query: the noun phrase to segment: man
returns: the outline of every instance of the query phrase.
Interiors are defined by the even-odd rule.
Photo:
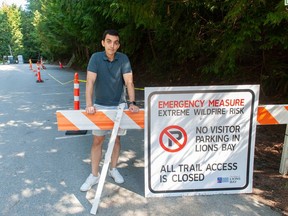
[[[87,69],[86,98],[86,112],[89,114],[94,114],[99,109],[116,109],[120,103],[126,102],[126,93],[125,85],[127,89],[129,102],[128,107],[131,112],[138,112],[139,108],[135,102],[135,94],[132,71],[129,59],[126,55],[116,51],[120,48],[119,33],[115,30],[106,30],[103,35],[101,43],[105,50],[102,52],[96,52],[91,57]],[[82,191],[88,191],[93,185],[97,184],[100,178],[99,171],[99,166],[102,156],[102,144],[108,131],[96,130],[92,131],[93,137],[93,141],[91,149],[91,173],[83,184],[80,189]],[[111,159],[110,168],[107,174],[112,177],[116,183],[120,184],[124,182],[124,179],[116,168],[120,151],[120,136],[126,135],[126,130],[122,129],[119,129]],[[96,100],[93,103],[93,94]]]

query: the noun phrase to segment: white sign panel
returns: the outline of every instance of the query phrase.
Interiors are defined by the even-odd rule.
[[[230,193],[252,193],[252,186],[253,166],[257,112],[259,92],[259,85],[245,85],[241,86],[215,86],[181,87],[169,87],[145,88],[145,185],[145,196],[181,196],[186,195]]]

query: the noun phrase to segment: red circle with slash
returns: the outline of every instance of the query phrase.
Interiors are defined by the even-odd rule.
[[[159,140],[160,144],[160,145],[165,151],[170,152],[177,152],[183,149],[185,146],[187,142],[187,134],[183,128],[179,126],[175,125],[173,125],[165,128],[160,134]],[[163,140],[166,135],[168,137],[168,141],[177,146],[176,148],[169,148],[173,146],[170,146],[165,145]],[[180,136],[181,133],[181,141],[176,138],[171,132],[172,131]],[[179,139],[179,136],[178,137]]]

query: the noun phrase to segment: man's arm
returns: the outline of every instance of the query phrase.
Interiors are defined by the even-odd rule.
[[[130,73],[125,73],[123,76],[125,84],[127,88],[128,97],[130,102],[135,102],[135,92],[133,80],[133,76],[132,72]],[[129,110],[132,112],[137,112],[139,111],[139,107],[131,103],[129,105]]]
[[[85,94],[86,98],[86,112],[90,114],[92,114],[96,112],[96,108],[92,105],[94,105],[93,100],[93,96],[94,84],[96,80],[97,74],[93,72],[89,71],[87,71],[86,86],[86,90]]]

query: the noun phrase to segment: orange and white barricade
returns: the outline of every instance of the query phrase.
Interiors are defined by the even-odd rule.
[[[89,115],[83,110],[61,110],[56,112],[58,123],[58,130],[87,130],[102,129],[104,130],[113,129],[114,121],[116,110],[101,110],[97,112],[93,115]],[[258,107],[257,124],[260,125],[267,125],[284,124],[288,124],[288,105],[261,105]],[[144,129],[144,110],[141,110],[137,113],[132,113],[128,110],[124,110],[124,114],[122,118],[120,127],[124,129]]]
[[[98,110],[95,114],[91,115],[92,114],[87,114],[85,110],[64,110],[56,112],[58,124],[58,130],[62,131],[69,130],[112,130],[114,126],[114,121],[117,111],[118,110]],[[144,110],[140,110],[139,112],[135,113],[130,112],[130,111],[125,109],[122,116],[120,124],[120,128],[125,129],[144,129]]]
[[[258,112],[257,119],[258,125],[265,125],[284,124],[288,124],[288,105],[265,105],[261,106],[262,105],[258,106]]]
[[[258,107],[258,113],[257,117],[258,125],[268,125],[287,124],[286,129],[283,147],[281,160],[279,172],[284,175],[288,173],[288,105],[264,105]]]

